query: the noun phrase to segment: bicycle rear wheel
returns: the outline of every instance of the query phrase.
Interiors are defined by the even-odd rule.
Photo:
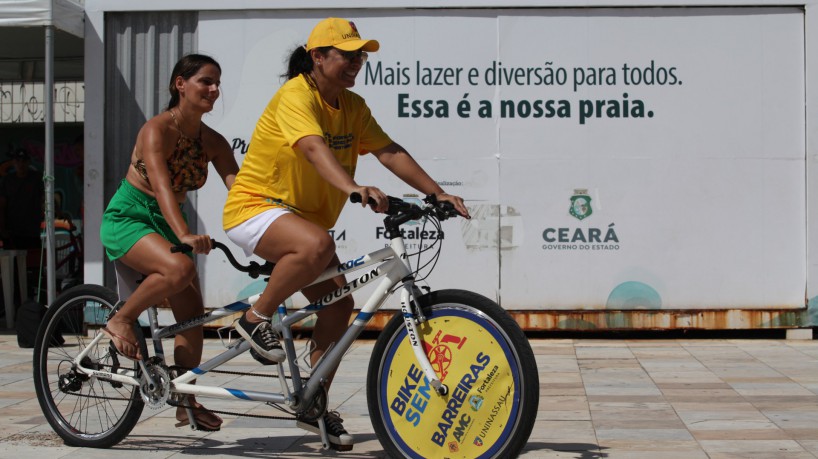
[[[457,290],[444,290],[425,295],[417,299],[428,321],[418,327],[419,337],[439,378],[448,386],[449,394],[439,397],[431,387],[417,363],[400,313],[396,314],[387,325],[375,345],[367,379],[367,396],[371,420],[380,442],[390,455],[397,457],[422,458],[437,457],[460,458],[504,458],[517,456],[529,438],[536,416],[539,398],[538,372],[531,347],[517,323],[496,303],[478,294]]]
[[[85,447],[105,448],[116,444],[128,435],[138,421],[144,406],[138,387],[113,382],[97,376],[90,376],[76,370],[73,360],[85,350],[100,331],[96,328],[90,329],[87,324],[104,325],[117,300],[117,295],[108,289],[95,285],[81,285],[64,291],[48,309],[39,328],[33,355],[33,374],[37,397],[44,415],[54,430],[69,445]],[[116,361],[109,348],[110,341],[103,337],[82,360],[82,367],[103,371],[111,371]],[[130,369],[136,374],[139,366],[130,360],[119,358],[120,369]],[[141,343],[144,338],[137,336]]]

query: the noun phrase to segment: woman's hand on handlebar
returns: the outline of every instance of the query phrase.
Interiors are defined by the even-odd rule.
[[[447,193],[440,193],[435,195],[438,202],[443,201],[451,203],[459,214],[466,219],[470,219],[471,217],[466,207],[462,198],[455,195],[451,195]]]
[[[379,213],[385,212],[389,208],[388,196],[376,187],[370,186],[359,186],[354,188],[350,194],[357,192],[361,197],[362,206],[365,208],[370,199],[375,200],[375,205],[372,206],[372,210]]]
[[[208,254],[212,248],[212,244],[210,236],[205,234],[204,235],[194,234],[188,234],[180,238],[180,242],[189,246],[192,248],[191,252],[198,254]]]

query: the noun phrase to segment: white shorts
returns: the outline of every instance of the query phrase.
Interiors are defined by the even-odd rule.
[[[275,207],[261,213],[226,231],[226,234],[230,240],[238,246],[242,248],[246,256],[250,256],[254,253],[256,246],[267,229],[273,222],[283,215],[291,213],[291,211],[285,208]]]

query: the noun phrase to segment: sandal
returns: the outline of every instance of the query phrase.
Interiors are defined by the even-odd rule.
[[[209,432],[214,432],[219,431],[223,420],[214,413],[206,409],[199,403],[195,403],[193,408],[185,408],[181,413],[184,419],[180,419],[180,412],[177,410],[177,422],[174,426],[178,428],[191,425],[188,416],[192,410],[195,422],[191,429],[195,430]],[[212,421],[214,417],[219,422],[213,423]],[[213,416],[210,419],[211,422],[207,422],[209,416]]]
[[[136,361],[141,360],[141,356],[139,356],[139,348],[138,344],[130,341],[126,338],[118,334],[113,332],[106,327],[101,328],[101,332],[110,338],[111,342],[118,353],[124,357],[130,360]],[[117,341],[123,342],[132,346],[137,349],[137,354],[129,355],[122,351],[119,345],[117,345]]]

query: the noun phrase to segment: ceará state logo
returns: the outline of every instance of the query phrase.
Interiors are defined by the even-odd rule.
[[[592,225],[549,227],[543,230],[542,237],[545,243],[541,246],[543,250],[575,251],[590,250],[616,251],[620,249],[620,240],[615,228],[615,223],[611,222],[605,227],[596,227]],[[574,189],[573,195],[569,197],[570,203],[567,213],[581,222],[593,215],[592,199],[586,188]]]
[[[586,189],[576,189],[570,199],[571,203],[569,210],[569,214],[581,221],[582,220],[590,216],[593,212],[591,205],[592,198],[589,196]]]

